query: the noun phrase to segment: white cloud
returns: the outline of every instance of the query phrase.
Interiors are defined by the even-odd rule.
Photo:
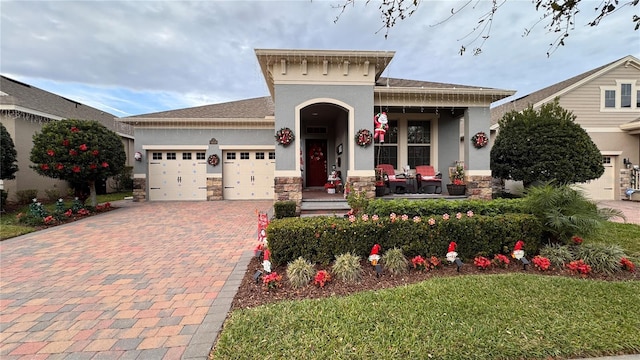
[[[538,25],[527,38],[521,35],[539,16],[529,1],[509,0],[498,12],[482,56],[458,55],[457,51],[466,41],[458,41],[474,27],[490,1],[475,2],[476,8],[467,8],[449,20],[433,26],[447,17],[452,7],[463,2],[439,1],[424,1],[414,16],[397,24],[384,39],[384,29],[376,34],[381,25],[377,4],[360,2],[350,8],[334,23],[339,11],[333,7],[338,1],[2,1],[0,37],[2,73],[15,75],[25,82],[89,104],[104,104],[99,107],[118,115],[125,113],[136,114],[269,95],[254,53],[254,48],[396,50],[396,55],[385,76],[520,90],[518,95],[530,92],[630,54],[640,56],[640,32],[634,32],[629,13],[638,8],[631,8],[607,18],[596,29],[584,26],[597,2],[583,0],[583,12],[565,47],[561,47],[548,59],[546,53],[555,36]]]

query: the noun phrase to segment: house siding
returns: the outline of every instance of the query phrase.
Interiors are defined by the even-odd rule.
[[[623,111],[601,111],[601,86],[616,86],[616,80],[624,79],[627,80],[636,80],[636,84],[640,87],[640,70],[631,66],[627,67],[621,65],[597,78],[561,96],[560,101],[560,105],[566,109],[570,109],[577,117],[576,122],[583,127],[616,127],[634,120],[640,116],[640,110],[636,109],[632,109]]]

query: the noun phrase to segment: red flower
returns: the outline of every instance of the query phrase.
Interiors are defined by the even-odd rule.
[[[41,170],[45,171],[49,170],[49,165],[47,164],[42,164],[40,165],[41,169]]]
[[[577,236],[573,236],[571,239],[574,244],[578,245],[582,244],[583,240],[582,238]]]
[[[47,151],[47,155],[52,156],[56,155],[55,154],[55,153],[52,149],[48,149]]]
[[[78,173],[82,171],[81,170],[80,166],[76,165],[72,168],[72,170],[74,173]]]
[[[582,259],[579,260],[575,261],[571,261],[566,267],[571,271],[577,274],[580,274],[584,276],[588,275],[591,271],[591,267],[587,264],[586,265]]]
[[[630,272],[635,272],[635,264],[627,258],[626,257],[622,257],[620,261],[621,266],[624,270],[628,270]]]
[[[413,265],[414,268],[419,270],[423,269],[427,269],[427,263],[425,259],[419,255],[416,255],[411,261]]]
[[[87,209],[83,208],[79,210],[78,211],[78,215],[85,216],[85,215],[89,215],[89,211]]]
[[[549,259],[538,255],[533,258],[532,261],[537,269],[541,271],[545,271],[548,270],[551,264]]]
[[[480,269],[485,270],[483,269],[487,269],[490,266],[491,262],[488,258],[481,256],[477,256],[479,257],[474,258],[474,265]]]
[[[64,165],[60,163],[59,162],[56,166],[57,171],[58,170],[62,170],[64,169]]]
[[[53,220],[55,220],[53,216],[49,215],[50,216],[45,217],[43,220],[45,224],[49,224],[53,222],[55,221]]]
[[[73,213],[72,210],[73,209],[68,209],[64,214],[65,216],[70,217],[71,217]]]
[[[90,169],[93,170],[97,169],[97,164],[93,163],[91,164],[90,165]]]
[[[322,288],[325,284],[331,280],[331,277],[329,273],[325,270],[321,270],[319,271],[318,271],[314,279],[314,284],[318,285]]]
[[[454,185],[463,185],[464,183],[464,181],[459,179],[454,179],[453,182]]]
[[[110,165],[106,162],[102,162],[101,166],[104,168],[108,168],[109,166]]]
[[[64,139],[62,142],[62,145],[66,147],[68,147],[70,143],[68,139]]]
[[[79,147],[80,150],[83,151],[87,151],[88,149],[87,145],[85,144],[81,144]]]
[[[71,149],[70,151],[69,149],[69,155],[74,156],[76,156],[78,154],[76,150],[75,149]]]
[[[93,156],[98,156],[99,152],[98,150],[93,150],[92,153]]]
[[[496,265],[501,266],[506,268],[510,262],[510,261],[507,256],[506,256],[502,254],[496,254],[494,258],[494,263],[495,261]]]
[[[71,132],[76,133],[80,131],[77,127],[74,126],[70,128]]]

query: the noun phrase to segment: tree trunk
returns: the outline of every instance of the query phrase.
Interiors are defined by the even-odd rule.
[[[88,182],[90,191],[90,195],[89,199],[90,201],[90,205],[94,207],[97,205],[97,196],[96,192],[95,181],[93,180],[89,180]]]

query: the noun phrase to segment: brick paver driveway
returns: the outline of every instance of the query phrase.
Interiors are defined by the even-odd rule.
[[[256,241],[257,218],[256,211],[268,211],[273,201],[219,201],[215,202],[177,202],[125,203],[120,209],[72,223],[0,242],[0,359],[206,359],[242,277]]]

